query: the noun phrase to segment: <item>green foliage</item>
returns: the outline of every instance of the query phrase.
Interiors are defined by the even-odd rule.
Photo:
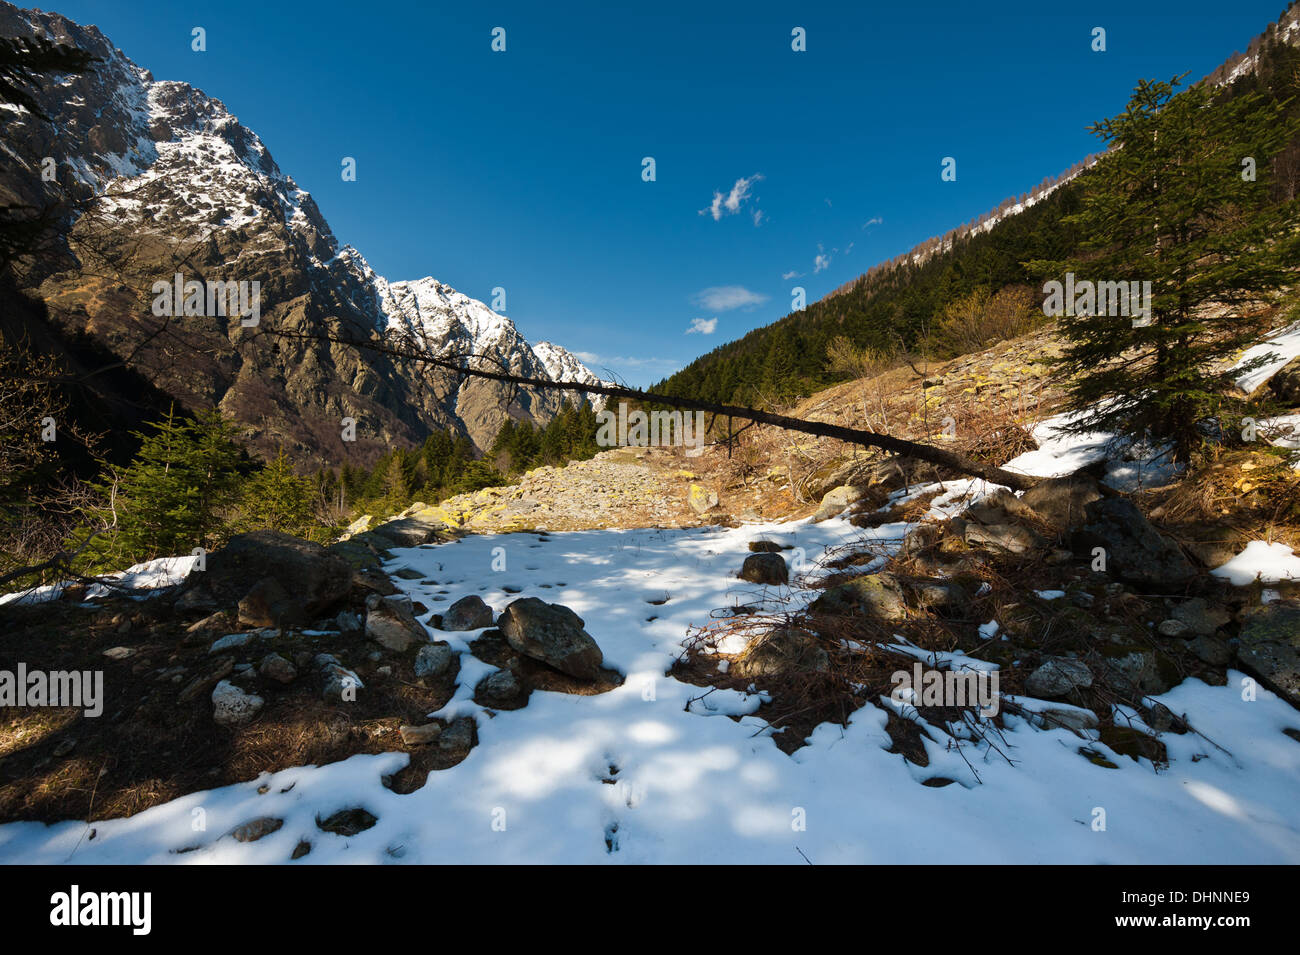
[[[275,459],[257,471],[246,484],[242,495],[240,523],[248,529],[266,528],[300,536],[313,525],[313,502],[318,494],[312,481],[295,475],[284,450],[280,448]]]
[[[227,512],[238,501],[240,453],[233,440],[234,428],[215,411],[204,412],[192,420],[180,418],[172,410],[148,432],[133,433],[142,443],[132,462],[119,474],[115,487],[106,481],[97,485],[104,498],[94,514],[97,523],[110,524],[116,519],[116,531],[95,540],[88,552],[94,564],[116,568],[155,557],[190,553],[195,547],[213,548],[223,540],[228,531]]]
[[[1168,82],[1141,81],[1124,113],[1095,124],[1092,130],[1112,147],[1106,159],[1085,175],[1082,207],[1069,220],[1086,238],[1077,257],[1041,265],[1045,271],[1075,272],[1075,282],[1152,283],[1149,322],[1097,305],[1060,319],[1069,344],[1058,368],[1073,409],[1086,412],[1076,424],[1078,430],[1102,430],[1173,443],[1176,457],[1185,461],[1200,445],[1200,421],[1217,412],[1233,387],[1233,372],[1213,365],[1257,340],[1263,330],[1260,309],[1289,280],[1299,255],[1297,203],[1272,200],[1268,163],[1300,129],[1300,124],[1284,119],[1283,105],[1258,92],[1226,97],[1205,83],[1177,92],[1178,79]],[[1255,157],[1255,177],[1243,174],[1243,157]]]

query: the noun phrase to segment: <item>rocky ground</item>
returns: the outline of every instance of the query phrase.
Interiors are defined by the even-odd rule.
[[[1125,756],[1158,768],[1168,764],[1169,734],[1213,736],[1213,729],[1152,699],[1191,679],[1222,687],[1237,670],[1300,708],[1300,583],[1236,586],[1211,572],[1253,540],[1295,541],[1299,480],[1281,450],[1233,451],[1173,484],[1126,495],[1099,481],[1100,466],[1046,481],[1019,497],[916,462],[865,457],[828,442],[759,433],[732,449],[616,449],[564,468],[538,468],[513,485],[410,508],[389,520],[362,519],[329,548],[264,531],[237,537],[176,588],[90,599],[84,588],[68,587],[48,602],[6,605],[0,671],[37,659],[46,670],[103,668],[108,701],[99,719],[72,709],[0,710],[0,820],[109,819],[284,768],[397,751],[411,757],[383,783],[396,794],[423,788],[429,773],[456,767],[477,744],[481,717],[528,707],[537,690],[580,697],[612,693],[629,675],[603,658],[601,640],[571,608],[561,564],[544,568],[530,554],[554,551],[562,532],[664,528],[743,532],[750,521],[791,530],[787,541],[751,535],[748,557],[729,570],[752,596],[713,595],[712,611],[688,634],[668,635],[680,652],[664,674],[704,693],[762,694],[760,717],[780,750],[793,754],[825,723],[846,725],[862,707],[880,706],[902,661],[945,671],[961,658],[999,665],[1007,706],[991,723],[950,707],[888,712],[890,749],[918,768],[931,764],[935,745],[990,738],[1013,716],[1075,735],[1080,756],[1106,769]],[[819,396],[801,410],[870,425],[869,395],[883,395],[879,414],[896,430],[925,428],[932,392],[989,405],[1007,433],[992,449],[1034,450],[1032,406],[1051,401],[1043,386],[1025,384],[1024,367],[1050,343],[1032,336],[916,375],[903,370]],[[628,583],[629,621],[653,629],[661,605],[680,598],[668,590],[636,596]],[[497,610],[483,600],[499,551],[536,574],[517,585],[496,577]],[[808,530],[829,519],[848,534],[831,549],[795,547]],[[367,827],[364,817],[317,820],[324,833]],[[268,816],[234,839],[253,842],[276,830]],[[946,786],[954,777],[930,774],[925,785]],[[1284,731],[1300,742],[1300,718]],[[461,551],[468,538],[493,545]],[[313,851],[304,837],[294,858]]]

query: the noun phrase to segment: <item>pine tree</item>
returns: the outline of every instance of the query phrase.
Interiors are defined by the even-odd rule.
[[[1173,444],[1175,459],[1186,460],[1200,444],[1199,422],[1216,411],[1232,385],[1232,374],[1210,366],[1256,339],[1259,323],[1251,311],[1288,280],[1288,266],[1297,260],[1296,204],[1268,202],[1268,161],[1295,132],[1295,124],[1283,121],[1279,106],[1254,93],[1227,100],[1205,83],[1177,93],[1178,79],[1168,82],[1141,81],[1124,113],[1093,125],[1092,130],[1113,148],[1085,177],[1082,208],[1065,222],[1082,230],[1084,255],[1069,262],[1033,263],[1057,281],[1072,270],[1075,283],[1151,282],[1150,317],[1119,314],[1112,301],[1060,319],[1069,344],[1056,370],[1066,384],[1071,408],[1081,412],[1075,431],[1101,430]],[[1246,157],[1256,160],[1254,178],[1246,175]]]
[[[312,522],[313,485],[311,481],[295,476],[283,448],[279,448],[277,457],[256,472],[245,488],[242,500],[242,523],[248,529],[269,529],[301,536],[306,534]]]
[[[224,534],[226,513],[238,498],[238,449],[234,443],[235,428],[216,411],[205,412],[192,421],[178,418],[173,409],[147,433],[133,433],[142,443],[132,462],[119,475],[114,498],[101,505],[97,519],[115,512],[117,525],[114,535],[98,540],[89,551],[93,559],[108,563],[135,562],[156,557],[190,553],[196,547],[214,548]],[[114,491],[107,483],[99,486],[106,496]]]

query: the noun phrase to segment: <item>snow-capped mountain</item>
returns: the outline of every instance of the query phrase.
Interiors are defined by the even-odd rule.
[[[332,462],[338,455],[338,420],[356,417],[361,445],[420,440],[430,427],[458,427],[485,447],[506,415],[546,422],[571,395],[526,389],[507,410],[508,386],[483,380],[459,381],[448,372],[431,372],[385,356],[322,342],[320,333],[339,328],[378,340],[396,331],[413,332],[440,355],[473,355],[472,364],[534,378],[600,382],[572,353],[549,343],[530,345],[510,319],[431,277],[393,282],[375,273],[359,251],[339,244],[310,195],[278,167],[264,143],[217,100],[182,82],[159,81],[116,49],[100,31],[61,16],[0,3],[0,35],[42,37],[89,51],[100,59],[91,73],[61,78],[36,97],[49,122],[16,107],[5,107],[0,201],[42,203],[59,193],[87,200],[86,211],[69,219],[67,241],[74,260],[27,279],[50,307],[52,322],[67,334],[90,333],[164,390],[195,408],[217,404],[242,424],[253,447],[269,452],[282,443]],[[224,316],[195,317],[163,323],[149,313],[150,288],[179,270],[187,278],[260,283],[260,327],[300,338],[259,336]],[[53,157],[56,184],[42,181]]]

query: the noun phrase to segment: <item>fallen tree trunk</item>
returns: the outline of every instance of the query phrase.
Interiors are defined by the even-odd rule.
[[[259,328],[259,333],[280,337],[325,341],[371,351],[391,357],[440,367],[463,375],[534,388],[598,395],[709,413],[767,424],[783,429],[875,448],[945,467],[1018,490],[1024,490],[1038,483],[1039,478],[1006,470],[962,454],[937,447],[870,431],[792,417],[756,409],[657,393],[615,385],[595,385],[569,381],[554,381],[529,378],[502,371],[466,367],[462,362],[478,356],[437,357],[418,347],[404,346],[400,338],[395,344],[377,340],[304,333],[298,334]]]

